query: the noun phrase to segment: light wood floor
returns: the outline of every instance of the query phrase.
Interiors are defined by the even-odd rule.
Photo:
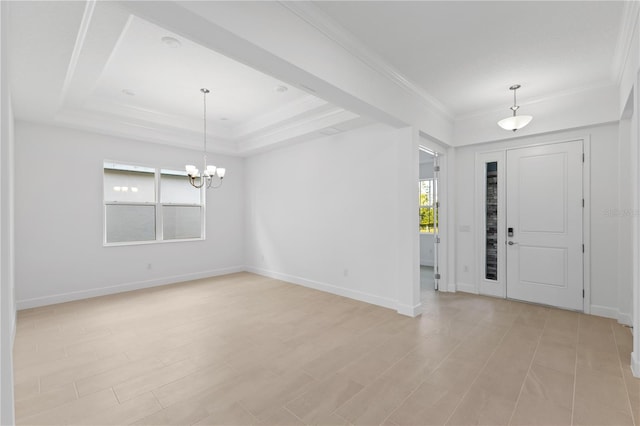
[[[386,309],[246,273],[234,275],[29,310],[19,312],[15,350],[16,410],[17,424],[220,424],[231,425],[360,424],[375,425],[469,424],[622,425],[640,424],[640,380],[632,377],[629,367],[631,331],[612,320],[510,301],[460,294],[432,294],[425,302],[426,314],[413,320]]]
[[[426,299],[433,297],[431,294],[435,291],[435,286],[434,269],[432,266],[428,266],[420,265],[420,280],[421,296],[421,300]]]

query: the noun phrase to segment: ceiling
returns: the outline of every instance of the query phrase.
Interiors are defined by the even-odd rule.
[[[203,96],[198,85],[212,90],[207,100],[208,117],[213,121],[226,121],[223,126],[230,128],[239,123],[244,123],[283,105],[298,102],[309,95],[297,89],[222,55],[176,35],[158,26],[131,15],[99,78],[96,82],[92,95],[96,102],[113,103],[124,103],[147,110],[167,111],[185,117],[197,117],[203,115]]]
[[[315,6],[375,52],[386,62],[438,100],[456,117],[478,111],[489,106],[504,104],[508,107],[513,98],[508,89],[514,83],[522,84],[517,96],[523,100],[548,96],[559,92],[612,84],[617,76],[613,64],[623,22],[624,1],[601,1],[314,1]]]
[[[11,86],[15,117],[24,120],[53,123],[195,149],[202,149],[204,101],[200,88],[210,89],[206,102],[208,145],[209,150],[234,154],[249,154],[289,141],[297,141],[328,134],[334,134],[364,124],[368,121],[319,98],[135,16],[116,2],[15,2],[11,5],[10,54]]]
[[[10,63],[12,98],[17,119],[61,124],[106,133],[196,149],[202,147],[202,87],[209,87],[207,125],[211,150],[244,156],[277,146],[350,129],[369,123],[369,119],[330,103],[309,92],[247,66],[138,17],[118,2],[48,2],[12,2],[10,10]],[[452,120],[490,108],[508,108],[513,98],[507,87],[517,82],[522,85],[517,97],[520,105],[561,93],[616,84],[622,64],[620,54],[625,2],[613,1],[317,1],[305,3],[314,14],[340,28],[359,45],[428,97],[434,98]]]

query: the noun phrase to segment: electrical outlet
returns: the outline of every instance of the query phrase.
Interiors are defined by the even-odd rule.
[[[148,263],[147,265],[147,269],[150,270],[152,269],[152,263]]]
[[[348,277],[349,275],[349,270],[345,268],[343,271],[343,273],[344,277]]]
[[[465,272],[469,272],[469,267],[468,265],[464,265],[463,267],[463,271]]]

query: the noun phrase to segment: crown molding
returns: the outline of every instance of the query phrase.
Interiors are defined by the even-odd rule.
[[[623,6],[622,23],[617,42],[613,60],[612,70],[612,74],[615,82],[620,85],[626,65],[630,55],[630,51],[633,40],[633,35],[637,26],[640,13],[640,2],[636,1],[625,1]]]
[[[280,147],[287,144],[326,136],[319,131],[328,127],[334,127],[339,128],[343,126],[346,128],[352,128],[350,123],[357,122],[364,122],[361,117],[352,112],[337,107],[329,111],[322,112],[295,122],[284,125],[270,131],[241,140],[237,142],[238,154],[244,156],[248,156]]]
[[[63,84],[59,100],[59,105],[63,105],[65,101],[75,74],[81,54],[94,13],[96,4],[96,0],[87,0],[81,21],[76,39]]]
[[[604,83],[578,87],[556,92],[552,94],[530,98],[525,101],[518,98],[518,103],[520,107],[533,105],[538,103],[550,101],[551,99],[581,94],[586,92],[609,89],[615,91],[617,90],[617,85],[611,82],[604,82]],[[509,107],[506,103],[499,106],[497,105],[457,116],[454,121],[461,121],[489,115],[502,111],[505,115],[509,114]]]
[[[446,106],[400,72],[374,52],[358,39],[310,2],[296,1],[280,1],[279,3],[340,46],[350,54],[416,98],[448,119],[453,121],[454,115]]]
[[[249,121],[240,123],[234,126],[224,125],[217,122],[209,123],[207,133],[209,138],[233,141],[240,141],[254,137],[259,137],[273,131],[278,131],[293,123],[300,123],[339,108],[313,96],[306,96],[286,104],[281,107],[255,117]],[[65,120],[84,120],[87,115],[67,114],[73,110],[82,110],[87,114],[93,114],[97,118],[102,116],[112,121],[133,124],[137,127],[167,129],[180,129],[188,133],[202,133],[202,119],[171,114],[150,108],[99,98],[91,98],[80,107],[63,108],[58,115],[63,116]]]
[[[302,115],[312,113],[320,109],[325,109],[333,106],[322,99],[311,95],[308,95],[301,98],[294,100],[275,109],[267,112],[235,126],[232,133],[233,138],[238,139],[246,138],[253,134],[261,132],[268,128],[276,127],[281,123],[293,120]]]
[[[192,129],[166,121],[160,122],[141,119],[130,115],[111,114],[101,111],[72,108],[64,108],[58,112],[50,124],[118,137],[138,140],[187,149],[202,150],[202,132],[196,129]],[[267,126],[243,138],[228,137],[217,135],[207,135],[210,142],[208,152],[219,154],[247,156],[253,153],[266,151],[296,140],[307,140],[323,136],[318,132],[327,127],[336,127],[361,119],[358,115],[337,107],[313,109],[307,113],[283,121],[276,125]]]
[[[183,129],[190,132],[198,132],[202,133],[203,125],[202,118],[190,117],[187,116],[163,112],[159,110],[141,106],[138,106],[108,99],[96,98],[89,98],[82,106],[70,107],[71,108],[82,109],[90,113],[104,114],[110,117],[114,117],[120,120],[139,123],[149,123],[162,128],[169,127]],[[226,139],[233,139],[233,127],[214,121],[207,124],[207,133],[210,137]]]
[[[175,126],[142,120],[136,118],[91,111],[81,109],[65,108],[57,113],[51,124],[124,138],[139,140],[188,149],[202,150],[202,132]],[[209,137],[210,142],[208,151],[214,153],[236,155],[238,151],[234,140],[223,137]]]

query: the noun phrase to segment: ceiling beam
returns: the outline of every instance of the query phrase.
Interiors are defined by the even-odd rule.
[[[450,141],[453,129],[451,120],[436,106],[430,104],[399,86],[352,54],[282,4],[273,2],[193,2],[185,3],[163,2],[123,2],[122,5],[136,15],[200,44],[308,92],[340,107],[370,119],[396,127],[414,126],[426,133],[444,142]]]

